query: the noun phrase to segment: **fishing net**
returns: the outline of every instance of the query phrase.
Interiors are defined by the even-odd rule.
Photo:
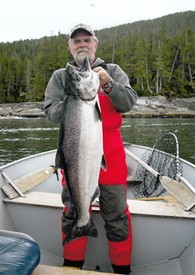
[[[177,175],[182,174],[183,168],[181,163],[178,158],[179,154],[179,149],[178,140],[175,134],[169,132],[158,138],[153,148],[147,149],[143,155],[142,155],[141,159],[161,175],[171,177],[169,178],[176,179]],[[138,165],[134,177],[136,182],[139,182],[139,184],[132,185],[131,190],[133,193],[135,198],[148,197],[160,196],[162,194],[166,191],[159,181],[158,177],[156,177],[151,173],[144,168],[139,164]]]

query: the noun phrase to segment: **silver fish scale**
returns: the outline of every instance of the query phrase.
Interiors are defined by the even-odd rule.
[[[77,223],[79,227],[86,225],[89,220],[89,207],[93,196],[98,186],[98,180],[102,157],[103,150],[102,147],[102,125],[95,107],[97,100],[97,98],[92,101],[86,102],[79,100],[70,100],[69,104],[66,104],[65,114],[71,110],[71,120],[68,114],[66,117],[66,114],[64,138],[63,144],[65,164],[65,170],[68,177],[68,182],[71,200],[74,205],[77,209],[78,219]]]

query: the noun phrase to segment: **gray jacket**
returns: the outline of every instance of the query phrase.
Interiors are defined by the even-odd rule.
[[[102,66],[109,74],[114,81],[112,90],[108,95],[118,112],[123,113],[131,110],[135,104],[137,100],[137,95],[135,91],[130,87],[129,80],[126,74],[118,65],[114,64],[107,64],[98,57],[94,62],[91,67],[92,69],[98,66]],[[65,76],[66,68],[61,68],[63,69],[56,70],[51,77],[46,88],[45,93],[45,102],[44,106],[45,110],[45,114],[48,119],[53,122],[60,122],[61,113],[63,102],[65,96]]]

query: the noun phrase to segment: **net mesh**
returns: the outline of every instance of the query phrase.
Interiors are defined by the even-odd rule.
[[[179,149],[177,137],[172,133],[169,132],[160,137],[156,142],[153,148],[146,150],[144,154],[142,155],[141,159],[161,175],[170,177],[172,179],[176,178],[177,174],[182,172],[183,169],[181,163],[178,158],[179,154]],[[131,191],[133,192],[135,198],[148,197],[160,196],[162,194],[166,191],[159,181],[159,179],[149,172],[139,164],[138,165],[134,177],[136,182],[140,182],[140,184],[137,184],[131,187]]]

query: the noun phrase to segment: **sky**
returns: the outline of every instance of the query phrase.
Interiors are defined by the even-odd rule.
[[[99,30],[137,21],[157,18],[166,15],[178,12],[191,10],[195,11],[195,0],[1,0],[0,11],[1,9],[0,22],[0,42],[10,42],[28,39],[38,39],[47,36],[58,35],[59,32],[63,34],[69,34],[71,28],[79,23],[89,24],[94,30]]]

